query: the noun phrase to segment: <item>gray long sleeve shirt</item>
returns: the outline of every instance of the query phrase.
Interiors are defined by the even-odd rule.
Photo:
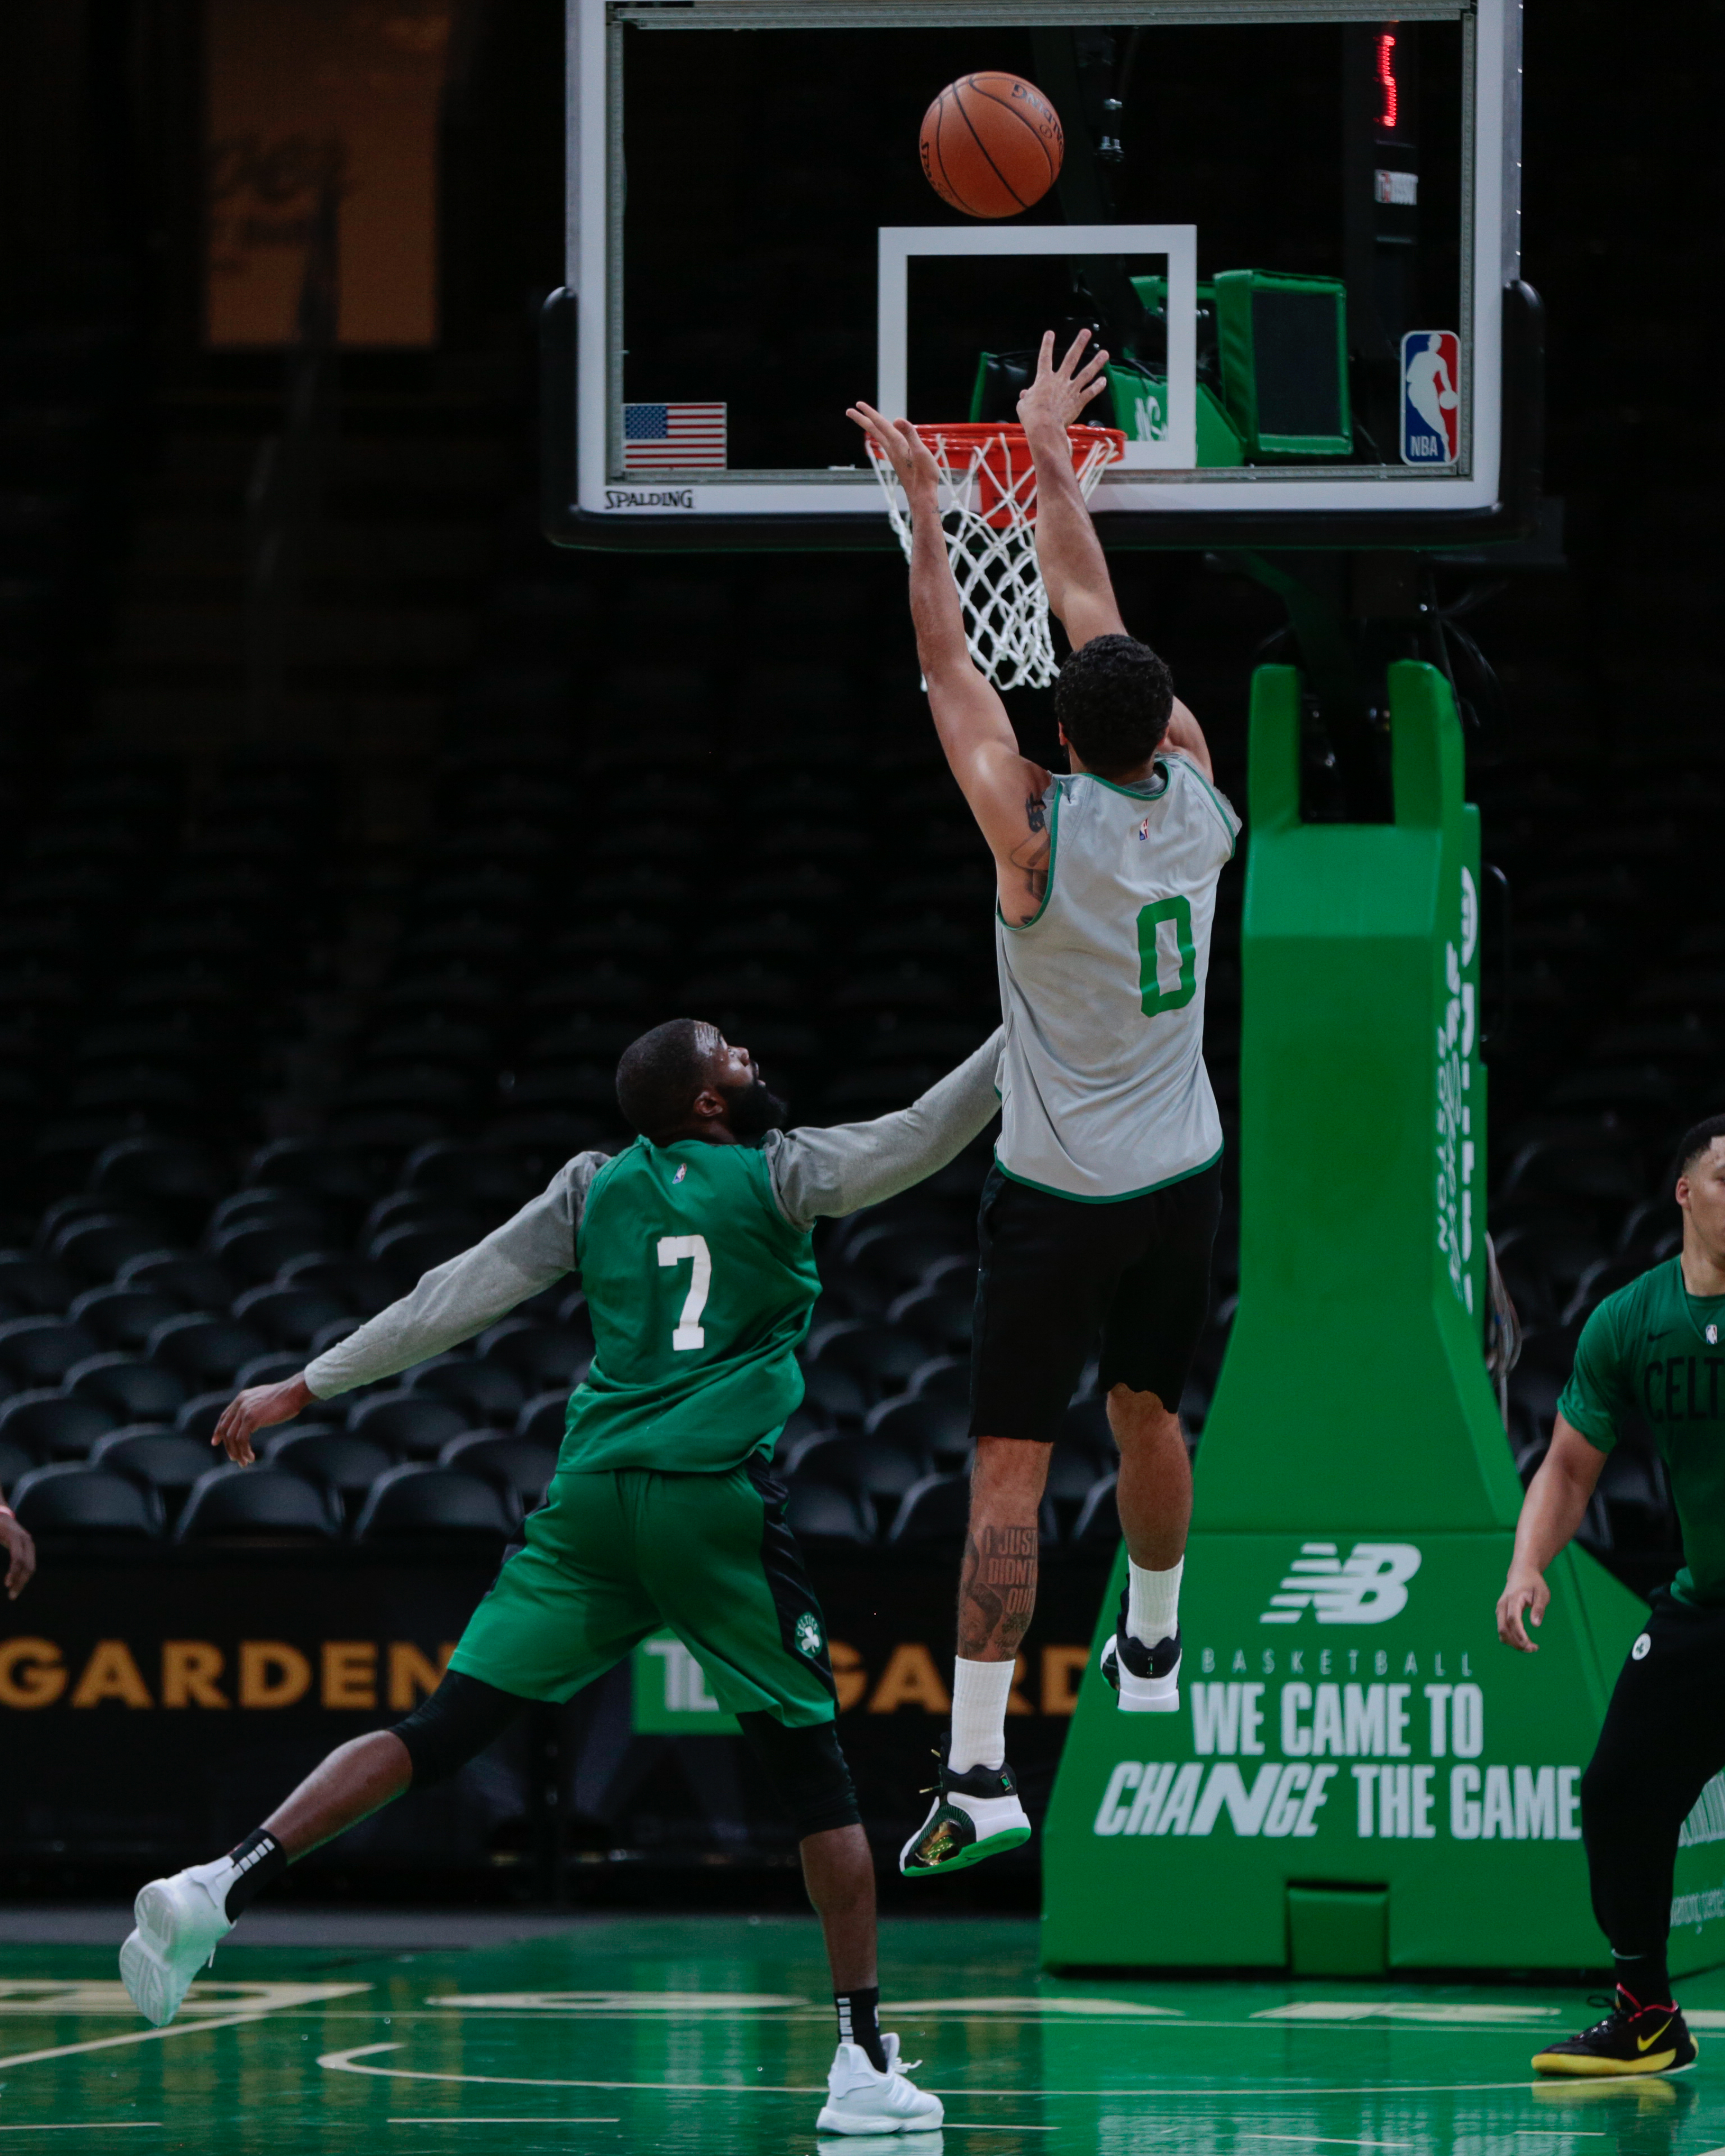
[[[470,1250],[427,1272],[411,1291],[314,1360],[304,1372],[307,1388],[320,1400],[386,1378],[465,1342],[554,1282],[576,1271],[576,1242],[588,1191],[608,1155],[584,1151],[566,1163],[543,1193]],[[985,1129],[996,1113],[1001,1035],[998,1029],[978,1050],[906,1108],[866,1122],[769,1133],[762,1142],[775,1200],[785,1219],[796,1229],[881,1202],[938,1172]]]

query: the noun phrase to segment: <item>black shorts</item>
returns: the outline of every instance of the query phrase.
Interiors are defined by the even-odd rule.
[[[1185,1178],[1137,1198],[1098,1204],[1062,1197],[1015,1183],[994,1166],[984,1185],[978,1219],[980,1255],[972,1364],[971,1434],[1050,1442],[1055,1439],[1083,1369],[1101,1337],[1100,1379],[1104,1393],[1117,1384],[1158,1395],[1168,1409],[1177,1409],[1209,1312],[1211,1250],[1220,1214],[1220,1161]]]

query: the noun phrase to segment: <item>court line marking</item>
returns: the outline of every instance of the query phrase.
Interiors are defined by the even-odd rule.
[[[1359,2148],[1397,2149],[1414,2147],[1413,2143],[1352,2139],[1341,2137],[1236,2133],[1235,2138],[1241,2140],[1295,2143],[1303,2145],[1332,2145]]]
[[[160,2129],[163,2122],[131,2122],[57,2123],[37,2124],[0,2124],[0,2133],[29,2133],[46,2131],[85,2131]]]
[[[1551,2087],[1550,2081],[1522,2078],[1476,2084],[1409,2084],[1390,2082],[1353,2087],[1332,2087],[1307,2083],[1232,2083],[1226,2088],[1181,2089],[1147,2082],[1124,2087],[1011,2089],[960,2088],[936,2092],[963,2100],[991,2097],[1023,2100],[1028,2094],[1043,2097],[1196,2098],[1211,2102],[1236,2102],[1243,2096],[1276,2096],[1306,2102],[1336,2097],[1494,2092]],[[596,2088],[678,2093],[780,2093],[807,2096],[821,2093],[825,2085],[781,2085],[680,2082],[635,2082],[474,2075],[362,2064],[358,2061],[402,2046],[388,2041],[321,2054],[316,2061],[321,2068],[372,2076],[489,2085]],[[1707,2155],[1725,2156],[1725,2148]]]
[[[566,2117],[503,2115],[491,2117],[454,2114],[440,2117],[392,2116],[385,2123],[395,2124],[452,2125],[541,2123],[563,2125],[579,2123],[621,2123],[620,2118],[614,2117]]]
[[[252,2011],[221,2017],[199,2017],[157,2028],[150,2028],[0,2058],[0,2070],[208,2030],[252,2025],[278,2017],[266,2012]]]

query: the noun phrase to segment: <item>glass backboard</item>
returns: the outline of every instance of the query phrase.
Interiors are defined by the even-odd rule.
[[[1538,402],[1537,303],[1518,281],[1519,0],[1414,0],[1396,17],[1320,0],[1140,0],[1097,19],[1094,0],[568,0],[567,283],[547,311],[546,525],[561,542],[602,546],[869,546],[891,543],[875,481],[844,407],[860,396],[917,421],[1006,418],[1040,332],[1089,325],[1114,354],[1107,395],[1086,415],[1128,436],[1092,504],[1111,544],[1431,545],[1514,532],[1530,511]],[[947,206],[924,178],[916,146],[923,111],[947,83],[986,68],[1034,81],[1061,115],[1068,150],[1055,189],[1014,218],[974,220]]]

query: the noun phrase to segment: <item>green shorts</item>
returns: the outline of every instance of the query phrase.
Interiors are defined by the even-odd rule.
[[[823,1615],[784,1517],[784,1494],[757,1460],[722,1472],[677,1474],[638,1468],[556,1474],[543,1506],[527,1518],[524,1547],[508,1559],[471,1619],[451,1659],[450,1668],[522,1697],[561,1702],[615,1666],[643,1640],[668,1626],[696,1658],[720,1706],[732,1713],[765,1712],[790,1727],[832,1721],[836,1701]]]

